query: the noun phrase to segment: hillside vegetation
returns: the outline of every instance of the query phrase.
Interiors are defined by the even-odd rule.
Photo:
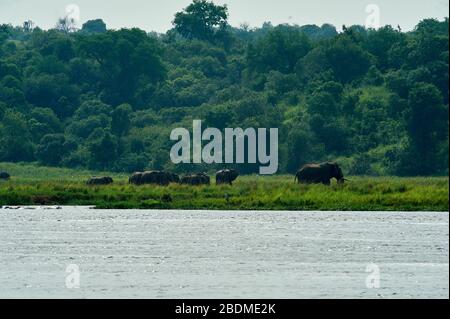
[[[174,142],[169,139],[171,129],[178,127],[192,128],[192,119],[201,119],[204,127],[279,128],[280,173],[291,173],[304,163],[331,159],[340,162],[346,175],[390,175],[413,176],[448,175],[448,102],[449,62],[448,21],[422,20],[411,33],[387,25],[377,30],[345,25],[341,33],[332,25],[273,25],[267,22],[261,28],[235,27],[228,25],[228,9],[202,0],[196,0],[188,7],[174,16],[173,28],[164,34],[148,33],[139,29],[109,30],[102,20],[87,21],[79,31],[73,28],[67,19],[60,19],[55,29],[44,31],[28,22],[20,26],[0,25],[0,162],[37,162],[47,166],[127,172],[149,169],[165,169],[177,172],[190,171],[213,171],[222,166],[172,165],[168,153]],[[239,165],[240,173],[256,173],[259,165]]]

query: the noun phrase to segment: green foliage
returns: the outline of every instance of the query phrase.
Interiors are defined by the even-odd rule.
[[[410,108],[410,112],[408,122],[408,128],[410,139],[410,151],[415,160],[409,167],[412,171],[417,171],[422,175],[426,175],[432,173],[437,161],[441,160],[437,155],[439,144],[442,139],[448,137],[448,122],[442,121],[443,118],[448,119],[448,109],[442,105],[442,97],[439,91],[434,85],[425,83],[418,83],[411,90],[408,103]]]
[[[0,205],[93,205],[98,208],[197,209],[248,210],[337,210],[368,211],[374,210],[389,211],[448,211],[449,177],[417,178],[379,177],[350,177],[352,181],[341,185],[334,183],[330,186],[318,185],[300,185],[293,182],[293,176],[282,175],[276,176],[240,176],[231,186],[227,185],[190,186],[174,184],[167,186],[144,185],[138,186],[128,184],[128,176],[123,174],[94,171],[79,171],[57,168],[46,168],[32,165],[0,163],[0,170],[8,170],[12,176],[9,181],[0,181]],[[87,186],[86,181],[91,176],[111,176],[114,180],[113,184],[105,186]]]
[[[41,140],[37,147],[36,152],[36,156],[39,161],[46,164],[53,165],[59,165],[66,151],[64,146],[65,138],[63,134],[46,134]]]
[[[102,129],[98,128],[89,136],[87,146],[88,150],[91,155],[89,166],[94,169],[108,169],[112,168],[112,165],[117,158],[117,154],[118,149],[117,140],[108,132]]]
[[[33,145],[31,141],[31,135],[28,129],[25,116],[18,112],[11,110],[7,110],[4,115],[0,125],[0,160],[5,161],[12,161],[12,162],[33,160]]]
[[[311,48],[310,40],[305,34],[296,28],[288,26],[281,25],[272,30],[263,38],[250,45],[248,49],[247,60],[250,68],[262,72],[273,70],[279,71],[283,73],[292,73],[298,61],[306,55]]]
[[[94,20],[90,20],[86,22],[82,25],[82,32],[89,33],[104,33],[108,30],[107,29],[106,25],[102,19],[96,19]]]
[[[130,105],[128,104],[122,104],[112,111],[111,116],[112,117],[111,128],[112,132],[118,136],[121,136],[129,132],[130,126],[130,114],[132,113],[132,109]]]
[[[196,39],[209,41],[213,42],[221,39],[225,35],[226,31],[228,15],[228,10],[226,5],[222,6],[218,6],[213,3],[206,0],[193,0],[193,2],[181,12],[177,13],[173,22],[176,31],[184,37],[190,39]]]
[[[343,83],[348,83],[366,74],[371,64],[371,58],[368,52],[366,51],[348,35],[344,34],[337,37],[336,39],[326,51],[327,60],[333,71],[336,78]]]
[[[18,27],[0,25],[0,161],[38,161],[43,165],[63,166],[129,172],[137,170],[163,168],[179,172],[220,169],[221,165],[192,167],[172,164],[169,158],[171,129],[178,127],[191,127],[193,119],[201,119],[204,127],[256,127],[279,127],[280,173],[293,172],[305,163],[335,160],[341,161],[345,174],[368,175],[448,175],[448,103],[449,99],[448,44],[448,19],[441,21],[430,19],[421,21],[412,32],[406,32],[387,26],[374,30],[358,26],[347,27],[339,34],[332,25],[273,25],[267,22],[260,28],[228,26],[228,8],[203,0],[196,0],[175,16],[173,29],[164,34],[147,33],[138,29],[108,30],[101,19],[87,21],[77,33],[64,21],[60,21],[57,29],[45,31],[25,25]],[[255,172],[255,166],[237,165],[242,174]]]
[[[165,70],[160,57],[160,48],[158,42],[154,39],[148,36],[144,31],[135,28],[133,29],[122,29],[118,31],[109,31],[106,33],[79,37],[79,43],[80,53],[85,55],[99,66],[104,99],[106,101],[113,104],[117,104],[127,102],[134,102],[135,97],[134,95],[141,80],[145,80],[148,83],[155,83],[163,79],[165,75]]]

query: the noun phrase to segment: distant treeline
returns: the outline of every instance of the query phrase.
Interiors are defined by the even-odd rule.
[[[333,25],[301,26],[264,24],[261,28],[252,29],[247,26],[236,28],[229,25],[227,8],[201,0],[195,0],[189,7],[175,15],[172,29],[163,34],[150,33],[137,29],[109,30],[102,20],[90,20],[77,30],[67,18],[60,19],[53,30],[43,31],[28,21],[22,26],[0,25],[0,162],[39,162],[43,165],[129,172],[163,168],[174,172],[216,170],[218,166],[195,167],[172,164],[168,154],[173,143],[168,137],[174,127],[192,128],[192,119],[202,119],[205,127],[279,127],[280,172],[293,172],[304,163],[336,159],[347,175],[448,175],[449,155],[448,123],[449,79],[449,22],[430,19],[422,20],[412,32],[403,32],[397,27],[386,26],[376,30],[355,26],[344,27],[339,33]],[[257,172],[258,165],[237,166],[242,173]]]

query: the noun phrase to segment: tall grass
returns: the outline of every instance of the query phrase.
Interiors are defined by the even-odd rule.
[[[180,209],[281,210],[358,210],[362,211],[379,210],[420,211],[448,211],[449,177],[417,177],[411,178],[389,177],[350,177],[351,181],[341,186],[334,183],[330,186],[318,185],[304,185],[294,184],[293,176],[284,175],[270,176],[242,176],[231,186],[227,185],[191,186],[172,184],[166,187],[153,185],[134,186],[127,183],[128,175],[41,167],[35,165],[0,163],[0,170],[8,171],[12,176],[11,181],[0,181],[0,205],[39,205],[44,204],[67,205],[94,205],[99,208],[135,208]],[[115,183],[107,186],[88,186],[84,183],[91,175],[108,175],[114,177]]]

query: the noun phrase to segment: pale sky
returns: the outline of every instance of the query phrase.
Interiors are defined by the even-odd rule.
[[[448,16],[449,6],[448,0],[213,0],[218,4],[228,4],[230,17],[229,21],[231,25],[238,26],[242,23],[247,23],[252,27],[261,26],[263,22],[270,21],[274,24],[287,23],[303,25],[330,23],[340,29],[343,24],[348,25],[359,24],[364,25],[367,17],[366,6],[370,4],[377,4],[380,10],[380,25],[390,24],[394,26],[400,25],[403,30],[411,30],[423,18],[435,18],[442,19]],[[192,0],[0,0],[0,24],[7,23],[18,25],[29,19],[35,22],[37,26],[46,29],[54,27],[58,17],[63,16],[68,5],[75,4],[79,9],[80,25],[89,19],[102,18],[109,28],[116,29],[123,27],[138,27],[147,31],[165,32],[170,28],[175,13],[181,10],[189,4]]]

